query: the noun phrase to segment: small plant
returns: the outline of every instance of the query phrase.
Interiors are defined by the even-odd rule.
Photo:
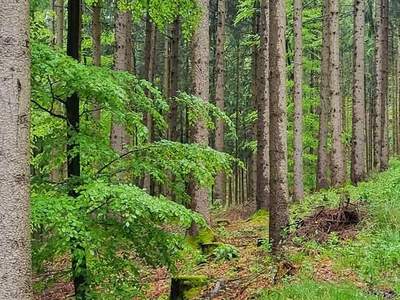
[[[226,260],[229,261],[239,257],[240,253],[238,249],[231,245],[223,244],[219,246],[212,252],[212,254],[216,261]]]

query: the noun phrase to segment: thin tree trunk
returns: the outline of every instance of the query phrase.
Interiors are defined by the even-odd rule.
[[[54,9],[56,18],[55,19],[55,44],[59,49],[63,48],[64,32],[64,0],[55,0],[54,5]]]
[[[318,145],[317,168],[317,176],[316,180],[317,190],[328,188],[330,186],[328,173],[330,165],[329,162],[328,139],[330,118],[330,99],[329,94],[330,68],[329,64],[330,56],[329,44],[330,30],[329,3],[329,0],[324,0],[323,17],[323,45],[321,59],[321,68],[320,107],[319,111],[320,119],[319,124]]]
[[[93,53],[93,64],[98,67],[101,66],[101,34],[102,30],[101,21],[101,5],[100,0],[98,0],[92,7],[93,11],[92,20],[92,31]],[[94,119],[98,121],[100,120],[101,112],[100,106],[96,103],[93,108],[93,115]]]
[[[389,64],[388,60],[389,56],[388,50],[389,46],[389,24],[388,20],[389,16],[389,5],[388,0],[382,0],[382,8],[381,12],[382,22],[382,58],[382,85],[381,108],[381,139],[382,137],[381,153],[380,170],[384,171],[388,168],[389,160],[388,121],[388,89],[389,71],[388,73]]]
[[[257,156],[256,199],[257,209],[268,209],[270,200],[269,179],[270,170],[269,155],[269,84],[268,80],[269,72],[269,47],[268,43],[269,35],[269,1],[266,0],[261,1],[259,36],[260,34],[260,46],[257,57],[258,58],[256,75],[257,85],[257,110],[258,114],[257,127]]]
[[[216,79],[215,98],[216,106],[222,111],[224,111],[224,57],[225,35],[225,31],[226,5],[225,0],[218,0],[218,18],[216,42]],[[215,141],[215,148],[217,151],[224,152],[224,122],[219,118],[216,122]],[[222,172],[217,175],[214,189],[215,199],[219,199],[220,201],[225,202],[225,174]]]
[[[335,187],[343,185],[346,179],[345,167],[344,146],[342,142],[342,132],[343,128],[342,119],[342,102],[340,88],[340,63],[339,38],[340,34],[339,25],[339,0],[330,0],[330,21],[331,25],[330,42],[330,85],[331,101],[332,123],[332,152],[331,156],[332,174],[332,185]]]
[[[351,168],[351,178],[353,185],[365,179],[366,175],[365,155],[366,147],[365,124],[365,92],[364,69],[364,44],[365,10],[364,0],[354,0],[354,44],[353,49],[354,53],[353,66],[353,83],[352,124],[352,135]]]
[[[150,18],[148,13],[146,20],[146,26],[145,47],[144,51],[145,55],[144,74],[147,81],[152,82],[154,81],[154,76],[155,72],[154,68],[155,58],[155,51],[154,51],[156,44],[156,29],[154,24]],[[144,118],[144,122],[148,129],[149,134],[148,141],[150,144],[153,140],[154,131],[153,127],[153,123],[151,117],[149,113],[147,113]],[[151,192],[151,188],[152,182],[149,174],[145,174],[143,181],[143,188],[150,192]]]
[[[302,87],[303,77],[303,69],[302,65],[303,53],[302,28],[302,0],[294,0],[294,40],[295,44],[294,61],[294,104],[295,108],[294,121],[294,200],[300,200],[304,198],[303,168],[303,99],[303,91]]]
[[[269,234],[272,245],[272,250],[276,252],[280,249],[284,229],[288,224],[289,215],[288,208],[288,181],[287,176],[288,172],[287,161],[287,118],[286,95],[286,48],[285,41],[286,19],[284,0],[270,0],[270,43],[269,47],[270,73],[270,91],[270,194]]]
[[[178,18],[174,22],[172,26],[172,35],[171,44],[170,51],[171,49],[170,70],[170,88],[169,95],[171,103],[170,113],[169,117],[170,127],[170,131],[169,138],[173,141],[178,141],[179,137],[178,125],[178,106],[175,98],[178,92],[179,76],[180,68],[179,57],[180,53],[179,49],[180,43],[180,22]]]
[[[0,299],[32,299],[31,264],[29,205],[29,161],[30,145],[29,141],[30,111],[29,107],[30,99],[29,13],[29,0],[0,0],[0,107],[1,111],[0,116],[0,204]]]
[[[210,55],[209,50],[209,0],[198,0],[198,3],[202,11],[201,19],[198,27],[195,31],[192,38],[192,57],[191,61],[192,65],[192,78],[193,94],[204,101],[208,101],[209,97],[209,59]],[[202,215],[209,224],[211,220],[208,205],[208,189],[200,186],[198,182],[191,180],[189,184],[189,193],[191,197],[191,208]],[[190,130],[191,141],[202,146],[208,146],[208,131],[204,120],[199,120]],[[197,231],[196,225],[191,227],[190,234],[195,235]]]
[[[68,139],[67,150],[67,177],[74,182],[79,182],[80,174],[80,146],[75,137],[79,132],[80,115],[79,108],[79,104],[80,100],[78,94],[75,93],[67,98],[66,104],[67,124],[69,128],[67,135]],[[89,287],[85,250],[83,246],[83,241],[77,239],[71,240],[72,265],[72,269],[76,300],[82,300],[86,299],[86,295]],[[74,59],[80,61],[81,19],[81,10],[82,2],[79,0],[70,0],[68,3],[68,25],[67,48],[67,54]],[[70,188],[69,195],[72,197],[77,197],[76,186]]]

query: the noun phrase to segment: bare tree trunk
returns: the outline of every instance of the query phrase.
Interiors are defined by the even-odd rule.
[[[294,0],[294,38],[295,46],[294,61],[294,104],[295,108],[294,121],[294,200],[300,200],[304,198],[303,168],[303,99],[303,91],[302,87],[303,77],[303,69],[302,65],[303,55],[302,26],[302,15],[303,9],[302,4],[302,0]]]
[[[248,175],[248,183],[247,200],[252,211],[257,209],[256,198],[257,171],[257,153],[251,151],[248,160],[248,165],[247,169]],[[252,56],[252,92],[251,105],[253,109],[257,110],[258,96],[257,89],[258,59],[258,48],[254,45]],[[258,14],[255,14],[253,18],[253,33],[258,35],[259,29],[259,25],[260,19]],[[250,140],[255,140],[257,137],[257,123],[253,122],[249,137]]]
[[[270,0],[270,43],[269,47],[270,73],[270,92],[270,199],[269,230],[269,236],[272,243],[272,251],[278,251],[283,237],[283,231],[288,224],[289,213],[288,210],[288,181],[287,176],[288,172],[287,161],[287,118],[286,95],[286,48],[285,41],[286,19],[284,0]]]
[[[351,178],[353,185],[365,179],[366,175],[365,155],[366,147],[365,122],[365,92],[364,69],[364,45],[365,11],[365,7],[364,0],[354,0],[354,41],[353,78],[353,84],[352,125]]]
[[[29,161],[30,145],[29,140],[30,112],[29,108],[30,98],[29,14],[29,1],[11,0],[0,0],[0,110],[0,180],[0,256],[0,299],[14,299],[19,300],[32,299],[31,264],[29,205]]]
[[[93,11],[92,20],[92,31],[93,53],[93,64],[96,66],[101,66],[101,34],[102,30],[101,21],[101,5],[100,0],[98,0],[92,7]],[[100,119],[101,113],[100,106],[96,104],[93,108],[93,116],[95,120],[99,121]]]
[[[389,160],[388,121],[388,68],[388,61],[389,55],[388,51],[389,45],[389,24],[388,20],[389,16],[389,5],[388,0],[381,0],[382,7],[381,11],[382,25],[382,58],[381,56],[382,64],[382,86],[381,109],[381,139],[382,137],[381,153],[380,170],[384,171],[388,168]]]
[[[192,65],[192,76],[193,94],[204,101],[208,101],[209,97],[209,42],[209,0],[198,0],[198,4],[202,10],[202,14],[200,22],[192,37],[191,53],[192,57],[191,61]],[[191,179],[189,186],[189,193],[191,197],[191,209],[199,213],[205,218],[206,222],[210,223],[210,215],[208,205],[208,189],[200,186],[200,184]],[[203,146],[208,146],[208,131],[204,120],[200,120],[190,129],[191,141]],[[197,233],[197,229],[195,225],[189,232],[193,235]]]
[[[55,21],[55,44],[60,50],[63,46],[64,34],[64,0],[55,0],[54,5],[54,9],[56,18]]]
[[[332,185],[336,187],[344,184],[346,179],[345,167],[344,146],[342,142],[342,102],[340,88],[340,63],[339,38],[340,34],[339,25],[339,0],[330,0],[330,21],[331,25],[330,44],[330,81],[331,101],[332,123],[332,155],[331,159],[332,169]]]
[[[316,180],[317,190],[328,188],[330,186],[328,173],[330,165],[329,162],[328,137],[329,133],[330,113],[330,93],[329,89],[330,73],[329,67],[330,55],[329,43],[330,31],[329,2],[329,0],[324,0],[323,17],[323,45],[321,59],[321,80],[320,95],[321,99],[320,104],[320,109],[319,113],[320,117],[319,125],[318,144],[317,171],[317,176]]]
[[[155,51],[154,51],[156,44],[156,29],[154,24],[150,18],[148,13],[146,20],[146,26],[145,47],[144,51],[145,55],[144,74],[147,81],[152,82],[154,81],[154,77],[155,69],[154,71],[155,63]],[[150,114],[147,113],[144,118],[144,123],[146,124],[149,133],[148,142],[152,142],[154,133],[153,124]],[[143,188],[150,192],[152,183],[151,179],[149,174],[145,174],[143,181]]]
[[[127,71],[132,72],[132,42],[131,37],[132,27],[132,17],[130,12],[118,11],[116,19],[116,41],[115,64],[115,69],[121,71]],[[123,125],[115,121],[112,121],[111,135],[110,139],[112,148],[119,153],[122,154],[127,144],[129,144],[129,138],[127,134]]]
[[[383,45],[384,44],[383,37],[383,33],[382,10],[382,4],[384,0],[376,0],[376,15],[375,19],[376,25],[376,43],[375,48],[376,80],[376,93],[374,105],[374,166],[376,170],[380,170],[381,159],[382,155],[382,124],[381,117],[382,119],[383,88]]]
[[[268,80],[269,72],[269,46],[268,42],[269,38],[269,1],[266,0],[261,1],[260,26],[259,30],[260,40],[260,46],[257,57],[258,58],[256,75],[257,77],[257,110],[258,114],[257,127],[257,156],[256,199],[257,209],[268,209],[270,200],[269,179],[270,172],[269,153],[269,84]]]
[[[169,138],[173,141],[177,141],[179,138],[178,125],[178,106],[176,102],[175,97],[177,96],[179,80],[180,65],[179,60],[180,50],[179,52],[180,40],[180,22],[178,18],[174,22],[172,26],[172,37],[170,51],[171,51],[170,68],[170,90],[168,95],[171,99],[171,105],[169,118],[170,126],[170,131]]]
[[[224,65],[224,56],[225,34],[226,5],[225,0],[218,0],[218,21],[216,37],[216,81],[215,96],[216,106],[222,111],[224,111]],[[214,189],[215,199],[219,199],[220,201],[225,202],[225,174],[222,172],[217,175]],[[217,151],[224,152],[224,122],[219,119],[216,121],[215,144],[215,148]]]

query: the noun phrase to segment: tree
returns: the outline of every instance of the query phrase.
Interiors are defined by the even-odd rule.
[[[329,161],[328,138],[329,134],[330,112],[330,93],[329,89],[330,67],[329,63],[330,57],[329,41],[330,33],[330,23],[329,4],[329,0],[324,0],[323,7],[323,36],[322,40],[321,63],[320,97],[319,118],[318,147],[316,183],[317,190],[328,188],[330,184],[328,174],[330,164]]]
[[[226,9],[226,5],[225,0],[218,0],[218,20],[216,38],[216,60],[215,65],[216,71],[216,76],[215,99],[216,105],[222,112],[224,109],[224,75],[225,71],[224,66],[224,58],[225,36],[225,27]],[[216,123],[215,142],[215,149],[222,152],[224,151],[224,124],[223,120],[219,119]],[[221,200],[225,203],[225,176],[223,173],[219,173],[216,178],[214,193],[215,193],[215,198]]]
[[[132,63],[133,59],[132,54],[132,42],[131,38],[132,26],[132,17],[131,12],[127,11],[123,11],[119,10],[116,17],[115,32],[116,41],[115,64],[115,69],[119,71],[126,71],[131,72],[133,71],[133,67]],[[130,139],[123,125],[113,119],[111,133],[111,144],[114,150],[122,154],[127,145],[130,143]]]
[[[270,72],[269,76],[270,92],[270,147],[269,151],[270,155],[270,203],[269,226],[269,235],[272,245],[273,251],[278,251],[280,247],[283,236],[283,231],[288,224],[288,204],[287,153],[287,119],[286,96],[286,49],[285,40],[286,20],[284,0],[272,0],[270,3],[270,39],[269,50]]]
[[[258,114],[257,129],[257,164],[256,168],[257,172],[256,182],[256,199],[257,209],[268,209],[269,205],[269,175],[270,171],[269,154],[269,83],[267,79],[269,74],[269,44],[269,1],[262,0],[260,6],[260,26],[259,30],[260,40],[260,46],[258,50],[257,60],[258,58],[256,75],[257,85],[257,110]]]
[[[209,98],[209,29],[209,0],[198,0],[198,4],[201,8],[202,14],[200,22],[193,35],[191,47],[192,63],[192,87],[194,96],[198,97],[204,101],[207,102]],[[189,193],[191,197],[191,209],[202,214],[206,221],[210,224],[210,215],[208,205],[208,190],[193,180],[191,180],[189,184]],[[191,142],[204,146],[208,146],[208,131],[204,120],[200,120],[195,123],[190,130]],[[197,229],[192,227],[191,234],[196,234]]]
[[[389,140],[388,123],[389,125],[388,116],[388,104],[389,64],[389,4],[388,0],[382,0],[381,14],[382,24],[381,23],[382,29],[382,59],[382,85],[381,108],[381,137],[382,141],[381,150],[380,167],[380,171],[386,171],[389,165]]]
[[[303,93],[302,87],[303,81],[303,64],[302,59],[303,55],[302,28],[302,0],[294,0],[294,44],[295,42],[294,51],[294,104],[295,108],[294,123],[294,199],[299,200],[303,199],[304,195],[303,170],[303,107],[303,99],[302,101]]]
[[[330,0],[330,22],[331,26],[330,39],[330,78],[329,82],[330,84],[332,128],[332,151],[331,155],[332,175],[332,185],[336,187],[344,184],[346,179],[344,150],[344,146],[342,140],[342,101],[340,87],[340,52],[339,39],[340,35],[339,24],[339,0]]]
[[[29,1],[7,0],[0,0],[0,78],[1,82],[0,91],[0,138],[1,142],[0,151],[0,240],[0,299],[32,299],[31,278],[31,268],[29,186],[30,177],[29,164],[30,142],[29,144],[30,112],[29,106],[30,98],[29,12]]]
[[[55,45],[60,48],[64,47],[63,46],[64,36],[64,0],[55,0],[54,5],[54,9],[56,17],[55,20]]]
[[[92,32],[93,54],[93,64],[96,66],[101,66],[101,36],[102,32],[101,17],[101,0],[97,0],[92,6],[93,13],[92,14]],[[93,116],[96,120],[100,120],[101,109],[99,105],[94,105],[93,110]]]
[[[366,139],[365,134],[366,130],[365,117],[365,96],[364,61],[364,38],[365,16],[365,7],[364,0],[354,0],[354,42],[353,49],[354,53],[353,68],[353,81],[352,130],[351,175],[352,184],[356,184],[366,178]]]

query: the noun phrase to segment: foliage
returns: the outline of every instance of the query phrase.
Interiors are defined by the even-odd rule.
[[[217,247],[217,248],[213,250],[212,254],[214,257],[216,261],[229,260],[227,261],[232,260],[239,257],[240,253],[238,249],[235,247],[231,245],[226,244],[222,244]]]

